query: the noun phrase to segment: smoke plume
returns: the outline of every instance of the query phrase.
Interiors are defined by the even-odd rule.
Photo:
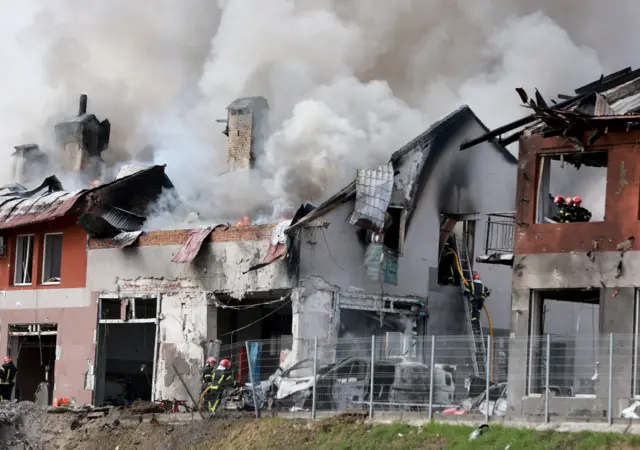
[[[268,217],[306,201],[319,202],[353,179],[356,169],[382,163],[397,148],[456,107],[467,103],[490,128],[527,114],[520,106],[513,87],[538,88],[547,96],[565,93],[610,71],[637,63],[635,19],[640,11],[640,2],[620,0],[610,7],[597,0],[538,1],[512,0],[269,0],[188,0],[88,1],[64,0],[10,2],[2,0],[0,54],[6,66],[0,75],[1,179],[9,179],[11,146],[27,142],[50,143],[53,123],[75,112],[78,93],[89,93],[89,111],[112,122],[112,141],[103,158],[115,165],[132,160],[148,145],[154,146],[154,163],[166,163],[168,174],[187,203],[206,217],[232,220],[249,213]],[[225,107],[237,97],[262,94],[270,103],[270,135],[264,156],[250,173],[226,175],[226,139],[215,119],[226,117]]]

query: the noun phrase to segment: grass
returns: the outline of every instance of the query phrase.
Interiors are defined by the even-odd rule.
[[[481,436],[478,440],[470,442],[468,438],[474,428],[462,426],[434,423],[419,428],[400,423],[389,425],[378,425],[364,424],[355,420],[344,420],[339,417],[323,421],[311,422],[276,419],[265,419],[237,424],[238,429],[232,424],[225,434],[236,439],[222,441],[233,445],[230,447],[238,450],[312,449],[323,450],[375,450],[379,449],[392,450],[437,449],[456,450],[505,449],[508,444],[511,450],[581,449],[588,450],[618,449],[627,450],[640,447],[640,436],[590,432],[566,433],[491,426],[489,431]],[[227,448],[223,446],[198,446],[196,448]]]

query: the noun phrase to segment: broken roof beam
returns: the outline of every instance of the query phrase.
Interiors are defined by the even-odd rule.
[[[587,84],[575,89],[575,93],[579,95],[593,92],[605,85],[614,83],[619,84],[622,77],[627,77],[632,71],[630,66],[626,68],[621,70],[613,73],[606,76],[602,75],[598,80]]]

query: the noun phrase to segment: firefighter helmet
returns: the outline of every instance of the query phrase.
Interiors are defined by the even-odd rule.
[[[222,361],[221,359],[220,365],[224,367],[225,369],[229,369],[231,366],[231,362],[227,359],[223,359]]]
[[[565,198],[563,196],[559,195],[554,198],[554,203],[557,204],[561,204],[565,203]]]
[[[3,363],[8,363],[12,362],[12,357],[10,356],[5,356],[3,360]]]
[[[480,280],[480,274],[478,272],[474,272],[473,275],[473,280]]]
[[[577,196],[572,199],[574,205],[578,206],[580,205],[582,201],[581,197]]]
[[[206,364],[210,366],[213,366],[216,362],[217,361],[215,357],[211,356],[212,357],[208,357],[206,361]]]
[[[573,205],[574,203],[574,198],[570,197],[567,197],[566,200],[566,204],[569,205]]]

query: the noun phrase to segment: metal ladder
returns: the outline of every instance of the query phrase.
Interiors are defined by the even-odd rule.
[[[480,320],[471,321],[471,308],[470,301],[467,295],[462,294],[462,298],[464,305],[468,331],[470,337],[471,351],[475,375],[479,377],[484,377],[486,369],[486,348]],[[473,276],[472,267],[466,242],[458,234],[454,233],[458,258],[463,277],[460,282],[463,292],[466,287],[464,279],[470,283],[472,283]]]

